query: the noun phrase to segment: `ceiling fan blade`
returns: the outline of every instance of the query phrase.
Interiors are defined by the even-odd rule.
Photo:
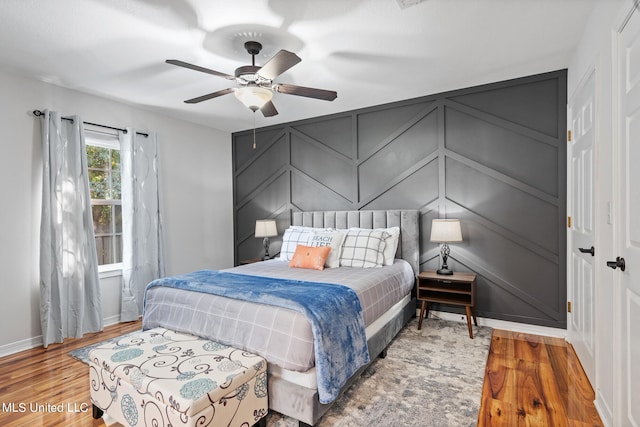
[[[234,92],[234,90],[230,88],[226,89],[211,93],[184,101],[185,103],[192,104],[198,103],[204,101],[224,95]]]
[[[235,80],[235,76],[213,70],[195,65],[191,64],[178,60],[169,59],[165,61],[166,63],[194,70],[231,80]]]
[[[337,92],[328,90],[313,88],[287,84],[277,84],[273,86],[273,90],[279,93],[294,95],[307,97],[325,100],[329,101],[333,101],[337,96]]]
[[[270,117],[274,116],[278,114],[277,110],[272,102],[273,101],[268,101],[268,102],[264,104],[262,108],[260,109],[263,114],[264,117]]]
[[[257,74],[265,79],[272,80],[292,67],[301,61],[301,58],[294,53],[284,50],[280,50],[261,67]]]

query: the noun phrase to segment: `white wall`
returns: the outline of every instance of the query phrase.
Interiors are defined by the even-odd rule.
[[[204,268],[224,268],[233,266],[233,227],[231,137],[229,133],[164,116],[110,100],[65,89],[38,81],[0,72],[0,144],[2,151],[0,174],[3,189],[0,219],[3,229],[0,235],[0,269],[1,273],[0,286],[0,356],[40,344],[39,289],[38,266],[41,175],[40,119],[31,114],[34,109],[53,109],[65,115],[79,115],[83,120],[118,127],[132,126],[139,130],[154,131],[158,134],[164,209],[167,274],[176,274]],[[117,321],[119,312],[120,277],[102,279],[103,315],[109,322]]]
[[[612,425],[614,402],[614,354],[612,350],[614,346],[614,293],[612,288],[614,271],[605,266],[606,259],[615,259],[613,236],[613,226],[607,222],[607,205],[612,199],[614,192],[613,142],[615,137],[613,118],[613,91],[614,81],[612,73],[613,58],[612,53],[612,31],[616,28],[624,3],[630,11],[631,2],[624,0],[597,1],[591,14],[584,34],[569,67],[568,78],[568,93],[570,98],[586,74],[595,67],[596,73],[596,144],[595,171],[596,175],[595,214],[596,233],[594,245],[596,249],[595,269],[596,281],[596,362],[596,377],[593,386],[596,393],[596,406],[605,425]]]

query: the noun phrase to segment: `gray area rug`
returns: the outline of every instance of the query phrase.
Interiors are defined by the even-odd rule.
[[[318,422],[318,427],[349,426],[359,427],[408,426],[433,427],[456,426],[476,426],[480,405],[485,369],[493,329],[486,327],[474,327],[474,339],[469,338],[466,323],[429,319],[424,319],[421,331],[417,330],[417,319],[413,319],[400,332],[390,345],[385,359],[378,359],[369,366],[358,381],[340,397],[334,405]],[[293,427],[297,425],[292,419],[271,413],[266,421],[269,427]]]
[[[378,358],[366,369],[362,375],[336,402],[317,424],[318,427],[350,426],[357,427],[398,427],[402,426],[441,427],[476,426],[492,329],[488,327],[474,327],[474,339],[469,338],[466,323],[429,319],[424,319],[422,330],[417,330],[417,319],[413,319],[400,332],[390,345],[385,359]],[[295,420],[276,413],[269,413],[267,420],[268,427],[297,427]],[[86,363],[87,348],[69,354]]]

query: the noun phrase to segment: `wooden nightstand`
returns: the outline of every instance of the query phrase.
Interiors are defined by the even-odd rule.
[[[471,322],[471,317],[473,317],[474,323],[477,327],[477,321],[475,311],[475,292],[476,274],[472,273],[462,273],[456,272],[452,275],[439,275],[434,271],[428,270],[420,273],[417,278],[417,299],[422,302],[421,307],[418,328],[420,331],[422,324],[423,318],[428,317],[429,303],[436,303],[465,306],[469,336],[473,338]]]

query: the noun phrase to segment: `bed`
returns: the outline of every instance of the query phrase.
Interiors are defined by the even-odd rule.
[[[393,338],[416,312],[415,298],[412,294],[415,277],[418,272],[419,234],[419,215],[417,210],[377,210],[373,211],[335,211],[293,212],[291,229],[336,230],[373,230],[398,228],[396,253],[380,268],[337,267],[320,270],[290,268],[285,246],[291,237],[284,236],[281,258],[237,267],[219,272],[194,272],[168,281],[181,285],[167,285],[163,279],[151,283],[146,292],[143,329],[162,327],[190,333],[259,354],[267,359],[269,376],[269,408],[296,419],[303,425],[314,425],[330,407],[336,397],[346,390],[374,358],[383,353]],[[298,282],[309,290],[317,288],[318,295],[310,299],[321,299],[337,283],[354,295],[361,315],[351,323],[362,325],[362,338],[355,331],[343,345],[355,348],[345,359],[357,359],[358,364],[341,373],[345,378],[326,377],[326,360],[335,358],[335,352],[327,358],[317,349],[332,346],[317,341],[318,330],[315,323],[307,318],[304,310],[296,311],[297,304],[286,302],[279,306],[263,305],[244,296],[255,293],[233,289],[237,294],[201,292],[199,280],[215,276],[218,281],[237,279],[243,286],[258,282],[256,293],[269,293],[273,284],[275,290],[281,288],[279,281]],[[351,322],[345,317],[333,315],[339,322],[328,327],[349,329]],[[341,336],[342,329],[335,329],[324,335]],[[361,355],[358,340],[362,341],[366,357]]]

